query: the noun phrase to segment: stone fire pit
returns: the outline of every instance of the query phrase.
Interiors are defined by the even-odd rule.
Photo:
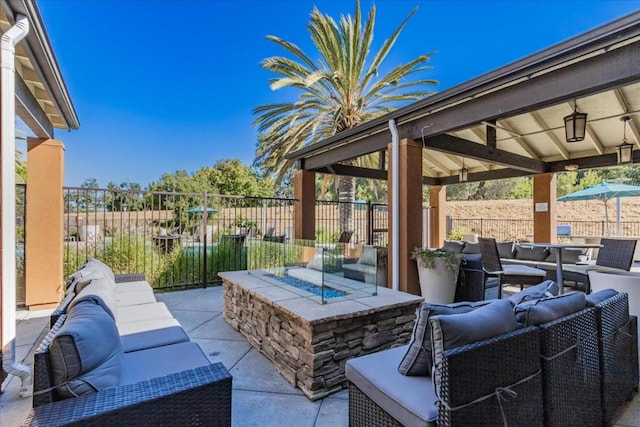
[[[423,298],[384,288],[377,288],[378,295],[337,301],[322,305],[302,296],[300,291],[277,285],[261,278],[259,272],[238,271],[218,274],[223,278],[225,306],[224,315],[227,322],[246,337],[250,344],[267,357],[288,382],[299,388],[312,400],[320,399],[347,386],[344,367],[348,358],[378,351],[409,342],[414,322],[416,309]]]

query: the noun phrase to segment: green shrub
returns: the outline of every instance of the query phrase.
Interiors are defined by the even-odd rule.
[[[473,231],[469,229],[463,228],[455,230],[451,230],[447,237],[448,240],[462,240],[464,234],[468,234],[473,233]]]

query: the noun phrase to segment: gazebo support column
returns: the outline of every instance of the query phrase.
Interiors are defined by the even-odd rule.
[[[53,307],[58,303],[62,294],[63,274],[64,204],[63,197],[64,155],[64,145],[59,140],[28,138],[28,169],[26,193],[26,209],[25,252],[26,256],[25,271],[25,302],[29,310]]]
[[[548,242],[553,243],[557,242],[557,224],[556,213],[557,185],[555,172],[542,174],[534,175],[533,180],[534,242]]]
[[[446,237],[446,186],[435,186],[429,186],[430,218],[430,240],[429,245],[433,248],[438,248],[442,246]]]
[[[295,222],[294,233],[296,239],[315,240],[315,172],[304,170],[296,170],[294,173],[294,197],[298,200],[295,204]]]
[[[399,219],[399,235],[389,232],[389,252],[388,286],[391,287],[391,260],[394,255],[391,251],[393,239],[399,239],[399,290],[420,296],[420,289],[416,262],[411,259],[411,254],[414,249],[422,245],[422,146],[419,141],[404,139],[399,141]],[[392,186],[393,172],[390,167],[388,173],[389,200],[392,200]],[[392,217],[392,211],[395,207],[390,204],[389,221],[390,225],[389,230],[393,230]],[[388,151],[391,152],[391,144]]]

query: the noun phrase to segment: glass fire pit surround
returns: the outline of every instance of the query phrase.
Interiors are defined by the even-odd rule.
[[[263,268],[248,271],[247,273],[257,279],[291,292],[297,296],[306,298],[321,304],[325,304],[348,299],[354,299],[377,295],[377,266],[373,265],[358,264],[358,258],[348,258],[343,245],[320,247],[301,247],[296,252],[300,259],[293,260],[289,259],[284,266]],[[360,276],[349,275],[349,277],[345,277],[345,265],[350,265],[350,272],[362,270]],[[375,256],[371,259],[375,262]]]

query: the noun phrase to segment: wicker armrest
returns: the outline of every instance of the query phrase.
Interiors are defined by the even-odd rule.
[[[220,362],[210,365],[169,375],[130,385],[107,389],[102,391],[39,406],[30,410],[25,426],[93,425],[194,425],[231,426],[231,394],[232,376]]]
[[[145,273],[131,273],[127,274],[116,274],[115,277],[115,283],[133,282],[138,281],[145,281]]]
[[[438,368],[441,379],[438,389],[439,398],[438,407],[438,425],[444,426],[459,425],[501,425],[506,422],[510,425],[542,425],[543,421],[542,384],[540,372],[540,351],[539,330],[534,327],[529,327],[495,337],[490,339],[445,351],[442,366]],[[511,394],[508,390],[518,393],[515,397],[505,398],[506,394]]]

